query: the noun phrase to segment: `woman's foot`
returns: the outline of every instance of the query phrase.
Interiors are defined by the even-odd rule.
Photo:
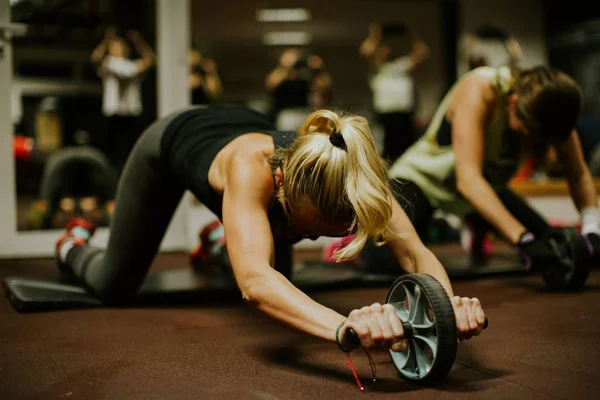
[[[190,255],[190,262],[194,269],[200,269],[203,265],[212,264],[219,261],[214,259],[215,257],[212,250],[217,248],[213,245],[217,243],[224,244],[225,240],[222,224],[219,220],[215,220],[202,228],[198,235],[199,239],[199,245],[194,249]]]
[[[488,231],[485,229],[478,229],[479,227],[467,222],[461,231],[461,244],[464,251],[468,253],[471,261],[473,265],[478,266],[486,264],[493,252],[494,248],[493,242]]]
[[[59,269],[63,272],[68,273],[70,271],[66,264],[67,255],[69,251],[74,246],[84,246],[88,244],[89,240],[94,233],[96,228],[91,222],[81,218],[75,218],[70,220],[66,228],[66,232],[56,241],[56,256]]]

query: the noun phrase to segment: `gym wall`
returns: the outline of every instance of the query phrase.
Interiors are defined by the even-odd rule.
[[[504,0],[500,1],[486,0],[461,0],[461,36],[466,32],[472,32],[481,25],[491,23],[503,27],[515,37],[523,49],[523,67],[525,68],[548,63],[547,44],[544,26],[544,5],[542,0]],[[467,69],[466,64],[457,59],[459,73],[465,73]]]
[[[370,116],[371,94],[367,84],[364,68],[358,55],[358,47],[367,34],[369,24],[373,21],[401,21],[407,23],[430,46],[430,57],[415,73],[419,106],[418,119],[426,123],[431,117],[450,83],[457,78],[449,75],[445,55],[444,11],[440,1],[336,0],[321,2],[315,0],[303,1],[302,5],[312,12],[312,21],[293,23],[259,23],[254,17],[256,2],[241,2],[234,0],[223,0],[209,6],[200,0],[191,0],[192,39],[206,55],[217,61],[224,86],[224,102],[269,101],[263,85],[265,77],[276,65],[282,47],[262,45],[263,33],[270,31],[309,31],[313,35],[308,50],[322,56],[334,81],[335,105]],[[458,2],[459,32],[473,29],[477,26],[491,21],[510,30],[522,44],[525,55],[525,64],[530,65],[546,62],[546,49],[543,28],[542,0],[520,1],[464,0]],[[279,0],[273,7],[297,7],[298,3]]]
[[[332,0],[325,2],[313,0],[299,2],[279,1],[275,4],[269,3],[270,7],[305,7],[312,12],[312,21],[293,23],[263,23],[255,20],[256,2],[242,2],[234,0],[224,0],[208,6],[202,0],[191,0],[192,16],[192,40],[210,57],[217,61],[224,86],[224,101],[245,103],[250,100],[269,100],[264,85],[265,77],[277,64],[283,46],[266,46],[261,43],[263,34],[270,31],[309,31],[312,35],[312,42],[306,49],[323,57],[334,82],[334,104],[368,116],[371,100],[364,67],[359,57],[358,48],[367,35],[369,24],[374,21],[391,22],[405,22],[430,45],[430,59],[417,70],[415,75],[420,103],[419,119],[427,119],[433,113],[438,101],[443,94],[447,78],[443,62],[441,7],[438,1],[402,1]]]

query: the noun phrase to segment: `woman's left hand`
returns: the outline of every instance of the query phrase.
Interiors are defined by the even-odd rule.
[[[480,301],[476,298],[471,298],[456,296],[454,296],[451,301],[454,309],[458,332],[458,337],[460,340],[469,339],[480,334],[483,329],[485,321],[485,316]]]

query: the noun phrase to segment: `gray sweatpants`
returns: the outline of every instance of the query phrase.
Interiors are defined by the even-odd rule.
[[[72,269],[74,274],[81,278],[94,293],[107,305],[129,303],[134,297],[159,249],[160,244],[176,209],[186,189],[172,175],[167,167],[160,159],[160,145],[162,136],[167,126],[179,113],[178,112],[155,122],[141,135],[131,152],[119,181],[116,194],[116,206],[111,225],[109,241],[106,250],[88,246],[74,246],[67,255],[65,264]]]

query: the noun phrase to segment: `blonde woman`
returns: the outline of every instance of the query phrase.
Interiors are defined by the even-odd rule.
[[[407,217],[394,198],[387,181],[385,165],[378,154],[366,118],[327,110],[318,110],[309,115],[298,133],[275,131],[265,116],[243,107],[231,106],[193,107],[169,116],[152,125],[142,134],[129,159],[119,185],[108,247],[104,250],[86,245],[95,228],[81,219],[72,221],[56,248],[59,266],[64,270],[76,274],[105,304],[123,304],[132,298],[151,265],[170,220],[185,190],[189,190],[223,222],[228,251],[236,281],[245,301],[272,317],[303,332],[336,343],[336,331],[341,325],[339,345],[346,348],[345,331],[351,327],[357,332],[364,347],[388,346],[402,341],[402,327],[392,305],[371,304],[344,316],[316,302],[298,289],[274,265],[275,246],[307,238],[346,236],[352,232],[355,238],[335,255],[341,260],[356,256],[370,238],[385,242],[395,255],[405,271],[431,274],[443,284],[454,304],[459,335],[464,338],[479,334],[484,324],[484,314],[478,300],[455,296],[447,275],[438,260],[421,242]]]

